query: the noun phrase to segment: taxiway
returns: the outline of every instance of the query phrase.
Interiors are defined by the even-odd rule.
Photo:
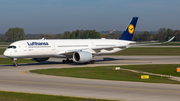
[[[180,101],[180,85],[172,84],[164,84],[150,83],[134,82],[118,81],[102,80],[86,79],[66,77],[61,77],[44,75],[34,74],[29,72],[29,70],[38,69],[52,68],[56,68],[87,67],[110,65],[123,65],[146,64],[180,64],[180,56],[98,56],[100,57],[95,57],[96,63],[94,64],[79,65],[75,64],[61,64],[61,59],[51,58],[49,62],[43,63],[37,63],[21,64],[17,67],[13,67],[12,65],[0,65],[0,90],[9,91],[21,92],[34,93],[69,96],[86,97],[91,98],[112,99],[116,100],[137,101]]]

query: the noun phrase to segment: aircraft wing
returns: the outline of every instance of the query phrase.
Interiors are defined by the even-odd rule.
[[[71,50],[67,50],[59,53],[61,54],[68,55],[72,55],[74,52],[86,50],[91,50],[98,51],[104,49],[106,50],[116,48],[127,48],[133,46],[138,46],[149,45],[158,44],[162,44],[170,42],[176,37],[174,35],[172,38],[165,42],[153,43],[137,44],[129,45],[112,46],[102,47],[89,48],[77,49]]]
[[[140,44],[126,45],[115,46],[109,47],[102,47],[92,48],[92,50],[98,50],[105,49],[118,48],[125,48],[133,46],[138,46],[149,45],[158,44],[162,44],[170,42],[176,37],[174,35],[172,38],[165,42],[151,43]]]
[[[132,46],[138,46],[149,45],[158,44],[162,44],[170,42],[176,37],[174,35],[172,38],[167,41],[163,42],[153,43],[147,43],[141,44],[129,45]]]
[[[86,50],[91,50],[98,51],[103,49],[107,49],[108,51],[108,49],[119,48],[127,48],[129,46],[127,45],[120,45],[122,46],[118,46],[106,47],[102,47],[90,48],[76,49],[72,50],[68,50],[61,52],[60,53],[60,54],[67,55],[71,55],[75,52]]]

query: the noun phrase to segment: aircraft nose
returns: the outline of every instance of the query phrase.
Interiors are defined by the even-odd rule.
[[[3,54],[5,56],[10,56],[10,51],[6,50],[5,51]]]

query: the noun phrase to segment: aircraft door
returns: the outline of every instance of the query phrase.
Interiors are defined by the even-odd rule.
[[[121,42],[119,42],[115,45],[118,46],[122,45]]]
[[[90,47],[94,47],[94,45],[95,47],[94,42],[91,42],[89,46]]]
[[[12,50],[10,50],[10,57],[12,53]]]
[[[55,44],[53,42],[52,44],[51,47],[52,45],[52,50],[55,50]]]
[[[27,51],[27,44],[24,43],[23,46],[23,50],[26,51]]]

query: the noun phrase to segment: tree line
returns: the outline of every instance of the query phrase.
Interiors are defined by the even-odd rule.
[[[26,39],[39,39],[45,37],[43,38],[50,39],[89,39],[87,38],[93,39],[97,39],[101,38],[101,34],[100,33],[95,31],[96,30],[77,30],[75,31],[71,31],[73,32],[67,31],[66,31],[62,34],[58,33],[60,34],[53,34],[55,35],[51,34],[28,34],[23,38]]]
[[[0,34],[0,42],[13,42],[18,40],[29,39],[40,39],[44,37],[44,38],[49,39],[90,39],[98,39],[102,38],[113,39],[119,39],[121,37],[122,33],[104,33],[100,34],[100,33],[94,30],[78,30],[70,32],[71,31],[65,31],[62,35],[61,33],[55,34],[25,34],[24,30],[25,29],[16,27],[17,28],[9,28],[7,32],[4,34]],[[180,30],[173,30],[169,28],[168,29],[164,28],[160,28],[157,33],[151,33],[147,31],[142,32],[144,33],[139,33],[135,32],[135,33],[132,40],[135,41],[153,41],[151,40],[158,41],[166,41],[172,37],[172,36],[176,36],[174,40],[175,41],[180,41]]]
[[[169,40],[171,37],[176,36],[174,40],[172,41],[180,41],[180,30],[173,30],[169,28],[165,29],[167,28],[160,28],[158,31],[158,33],[151,33],[147,31],[145,31],[142,33],[135,33],[132,40],[135,41],[160,41],[160,42]],[[109,34],[107,33],[103,33],[105,34],[101,34],[101,37],[112,39],[119,39],[122,34],[123,33],[113,33]]]
[[[101,34],[98,32],[94,30],[78,30],[70,32],[71,31],[66,31],[62,34],[58,33],[60,34],[25,34],[24,29],[16,27],[17,28],[9,28],[9,29],[5,34],[5,35],[0,34],[0,39],[3,39],[0,41],[13,42],[18,40],[29,39],[39,39],[43,38],[48,39],[89,39],[87,38],[93,39],[97,39],[101,38]]]

